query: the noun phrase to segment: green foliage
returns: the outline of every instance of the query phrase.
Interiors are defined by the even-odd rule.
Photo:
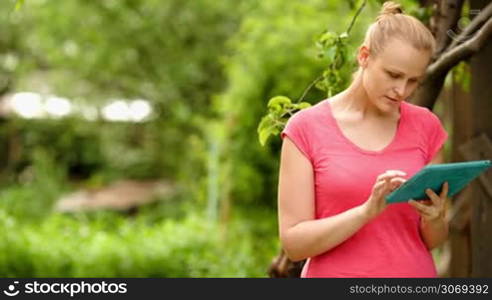
[[[340,35],[332,31],[327,30],[321,34],[316,43],[318,50],[318,58],[325,59],[327,66],[322,75],[313,82],[302,95],[298,102],[302,101],[305,95],[313,85],[326,93],[327,97],[331,97],[345,88],[348,82],[347,74],[344,70],[347,60],[349,47],[348,42],[349,33],[353,26],[357,17],[365,6],[367,1],[363,1],[347,30]],[[282,130],[290,116],[292,116],[292,108],[297,109],[302,109],[310,106],[308,103],[292,104],[290,99],[284,96],[277,96],[269,100],[268,106],[269,110],[268,114],[262,119],[258,127],[258,131],[260,143],[263,147],[270,135],[276,135]],[[271,106],[275,106],[273,110]],[[289,116],[284,118],[288,114]]]
[[[277,96],[270,99],[267,106],[269,111],[267,115],[263,117],[258,127],[259,140],[261,145],[264,146],[268,138],[272,135],[277,135],[283,128],[288,119],[287,114],[290,118],[295,111],[299,110],[304,109],[311,106],[309,102],[294,103],[288,98],[284,96]]]
[[[33,166],[23,172],[22,185],[13,185],[3,188],[0,192],[0,210],[16,218],[21,219],[26,223],[36,222],[42,219],[51,213],[54,201],[63,193],[67,191],[64,170],[51,155],[42,148],[36,148],[33,152]]]
[[[16,4],[15,9],[18,10],[21,8],[24,3],[24,0],[16,0]]]
[[[20,11],[12,12],[13,1],[0,1],[0,25],[5,31],[0,38],[0,93],[24,90],[55,94],[85,104],[101,107],[110,99],[131,99],[142,98],[150,101],[154,111],[154,120],[145,124],[128,124],[80,123],[80,128],[68,126],[63,122],[55,121],[50,124],[29,120],[41,127],[20,125],[19,130],[31,131],[28,135],[35,137],[35,143],[43,143],[60,163],[71,167],[82,162],[91,184],[97,185],[119,177],[145,178],[164,176],[182,179],[191,184],[190,177],[206,175],[192,172],[204,169],[206,155],[193,148],[195,144],[203,144],[206,137],[204,119],[211,115],[210,96],[223,88],[225,83],[221,60],[228,52],[225,46],[226,40],[236,31],[244,12],[251,1],[234,2],[205,0],[190,1],[170,0],[163,1],[153,0],[91,1],[75,0],[71,1],[29,1]],[[32,147],[22,149],[21,169],[30,164]],[[85,126],[91,139],[81,134]],[[21,145],[26,145],[23,133]],[[187,167],[190,161],[198,165]]]
[[[227,227],[227,232],[219,225],[211,222],[196,212],[190,212],[183,220],[163,220],[150,224],[146,218],[127,220],[115,214],[102,213],[88,217],[82,215],[74,216],[54,215],[39,224],[27,225],[0,209],[0,226],[4,233],[2,237],[4,242],[0,244],[0,276],[5,277],[267,277],[266,270],[278,246],[273,222],[264,220],[274,220],[274,212],[264,213],[256,211],[245,211],[248,215],[237,215]]]
[[[258,133],[263,131],[261,139],[265,141],[273,133],[277,133],[280,125],[277,121],[284,122],[281,112],[276,112],[274,107],[268,108],[269,117],[264,118],[267,104],[264,99],[269,99],[277,95],[284,95],[290,99],[299,99],[302,91],[315,75],[322,73],[323,67],[316,57],[317,50],[314,41],[326,27],[336,29],[341,28],[341,22],[336,18],[347,10],[335,3],[319,0],[311,0],[302,2],[273,0],[258,3],[245,17],[237,34],[231,39],[229,44],[234,54],[225,61],[226,75],[228,79],[227,89],[213,100],[224,130],[224,135],[221,150],[221,178],[227,180],[227,184],[221,184],[224,189],[222,197],[230,199],[235,202],[273,205],[275,201],[276,174],[278,169],[277,153],[279,145],[278,141],[271,143],[268,149],[263,148],[258,142]],[[317,90],[306,95],[306,100],[301,102],[313,103],[313,99],[320,99],[324,95]],[[263,118],[262,127],[258,129],[258,125]],[[299,102],[291,101],[293,105]]]
[[[317,46],[320,48],[319,57],[324,58],[327,62],[327,67],[323,72],[322,78],[316,83],[316,87],[327,93],[327,97],[331,97],[344,89],[349,81],[346,75],[343,71],[346,63],[347,63],[348,51],[348,34],[345,32],[341,34],[337,34],[333,32],[324,32],[317,42]]]
[[[147,179],[164,177],[170,180],[177,180],[194,187],[193,178],[189,175],[203,176],[203,172],[199,172],[202,161],[184,159],[180,160],[176,159],[174,140],[189,144],[195,142],[185,155],[189,157],[194,157],[207,151],[198,147],[202,139],[196,135],[184,139],[178,129],[173,127],[164,127],[159,123],[153,122],[137,124],[126,123],[90,122],[75,118],[68,118],[61,120],[52,119],[38,120],[11,119],[0,128],[0,147],[2,171],[3,184],[18,183],[28,184],[34,178],[31,174],[33,167],[36,163],[36,151],[40,151],[54,163],[54,167],[58,168],[65,179],[80,182],[87,186],[98,187],[120,178]],[[191,156],[192,151],[198,152]],[[187,163],[194,164],[188,167]]]
[[[454,76],[456,81],[460,84],[463,91],[468,92],[470,91],[471,78],[471,74],[469,70],[469,65],[465,62],[461,62],[456,66],[452,69],[452,73]]]
[[[429,24],[431,18],[436,8],[432,6],[425,7],[413,6],[408,10],[408,14],[412,15],[414,16],[425,24]]]
[[[7,123],[0,130],[2,157],[3,172],[1,174],[3,178],[3,184],[14,183],[30,184],[38,174],[32,174],[39,161],[39,153],[42,153],[43,160],[53,162],[50,166],[45,168],[47,172],[51,168],[60,173],[56,180],[67,179],[85,179],[102,169],[107,160],[101,150],[101,144],[100,135],[101,129],[99,125],[75,119],[55,120],[48,119],[44,120],[27,120],[14,118]],[[48,178],[55,174],[46,174]]]
[[[86,96],[98,99],[104,95],[115,97],[144,97],[153,101],[166,103],[182,100],[189,95],[188,103],[203,105],[206,100],[207,91],[212,91],[220,87],[220,77],[208,77],[209,73],[220,75],[219,57],[224,54],[223,45],[226,39],[234,30],[236,21],[230,13],[231,4],[207,0],[187,2],[173,0],[163,1],[150,0],[142,1],[90,1],[76,0],[57,3],[49,1],[34,1],[25,9],[20,12],[18,17],[24,22],[19,25],[19,32],[27,44],[22,46],[31,56],[25,57],[27,63],[43,64],[47,71],[43,74],[54,83],[57,90],[61,94],[80,97]],[[200,86],[201,94],[191,90],[190,86]]]

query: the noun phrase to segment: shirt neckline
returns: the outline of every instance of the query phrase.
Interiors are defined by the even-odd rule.
[[[371,150],[365,149],[360,147],[347,137],[343,132],[339,126],[337,121],[333,114],[331,109],[331,105],[329,99],[325,99],[328,113],[328,116],[334,127],[338,135],[349,145],[354,149],[359,152],[366,154],[377,155],[382,154],[388,151],[398,140],[402,130],[402,122],[405,116],[406,103],[403,100],[399,106],[400,110],[400,117],[398,121],[396,133],[394,135],[391,141],[383,148],[379,150]]]

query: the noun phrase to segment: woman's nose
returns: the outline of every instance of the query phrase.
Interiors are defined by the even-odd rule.
[[[394,91],[400,100],[403,96],[404,96],[406,87],[406,82],[402,81],[401,80],[393,89]]]

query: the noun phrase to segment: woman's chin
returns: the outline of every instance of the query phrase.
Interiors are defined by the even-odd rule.
[[[392,114],[399,110],[399,102],[398,104],[388,103],[379,103],[381,104],[377,106],[378,110],[383,114]]]

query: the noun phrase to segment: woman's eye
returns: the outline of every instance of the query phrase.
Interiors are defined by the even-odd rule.
[[[391,78],[395,78],[393,79],[399,78],[399,75],[391,72],[387,72]]]

